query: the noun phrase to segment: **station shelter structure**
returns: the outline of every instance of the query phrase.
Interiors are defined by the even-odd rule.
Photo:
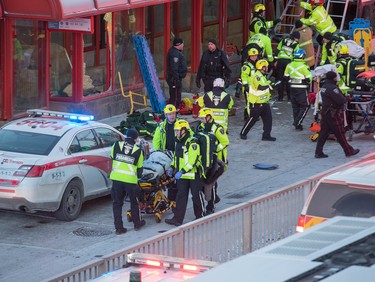
[[[0,0],[0,121],[2,122],[26,115],[27,109],[36,108],[91,114],[100,119],[126,112],[130,106],[120,93],[120,76],[125,91],[144,91],[145,87],[138,63],[132,38],[135,33],[145,35],[153,57],[158,77],[161,81],[166,78],[165,57],[174,37],[182,37],[185,43],[184,52],[188,65],[188,75],[184,82],[184,88],[188,91],[192,89],[202,52],[207,49],[207,43],[210,38],[216,38],[221,49],[229,45],[241,48],[247,41],[249,18],[251,14],[252,1],[231,0],[48,0]]]

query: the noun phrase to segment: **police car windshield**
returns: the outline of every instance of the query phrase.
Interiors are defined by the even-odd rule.
[[[48,155],[54,147],[58,141],[60,137],[58,136],[49,135],[36,133],[31,133],[27,132],[2,129],[0,132],[0,151],[4,151],[20,153],[28,154],[41,155]]]

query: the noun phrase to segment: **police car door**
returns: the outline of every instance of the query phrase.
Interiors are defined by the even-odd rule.
[[[111,184],[107,176],[109,171],[108,170],[109,154],[106,153],[105,149],[101,148],[100,144],[92,129],[86,129],[77,133],[69,147],[69,153],[74,157],[79,158],[78,167],[81,173],[84,186],[84,196],[86,197],[91,195],[100,194],[110,189]]]

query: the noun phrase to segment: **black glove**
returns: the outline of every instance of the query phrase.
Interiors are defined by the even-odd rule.
[[[273,22],[273,24],[274,26],[281,22],[281,20],[279,17],[277,20],[276,18]]]
[[[247,84],[245,85],[244,86],[244,90],[245,94],[249,93],[249,85]]]
[[[225,78],[225,83],[224,88],[228,88],[230,84],[230,79],[229,78]]]
[[[201,85],[200,81],[196,81],[196,84],[197,88],[201,88]]]
[[[239,80],[236,85],[235,97],[238,98],[242,97],[241,96],[242,90],[242,84],[241,80]]]

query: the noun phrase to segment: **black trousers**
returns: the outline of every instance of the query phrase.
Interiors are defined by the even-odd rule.
[[[203,217],[204,207],[203,181],[203,180],[197,172],[194,180],[186,179],[181,179],[177,180],[177,189],[176,204],[176,208],[174,212],[174,217],[179,223],[183,223],[186,211],[189,193],[189,189],[190,190],[192,197],[194,213],[196,218],[200,218]]]
[[[290,91],[289,86],[283,79],[286,66],[292,61],[288,59],[279,59],[276,66],[275,75],[277,81],[280,81],[280,84],[278,86],[278,100],[282,100],[284,96],[284,87],[285,89],[286,87],[288,100],[290,100]]]
[[[167,83],[169,87],[169,93],[170,97],[169,104],[171,104],[178,108],[181,102],[182,84],[182,82],[180,81],[173,81],[167,80]]]
[[[140,224],[140,220],[141,216],[140,217],[139,203],[140,187],[136,184],[132,184],[113,180],[113,183],[111,193],[113,204],[113,209],[114,221],[115,229],[119,229],[124,228],[123,224],[122,215],[122,210],[125,198],[128,193],[130,202],[130,208],[133,222],[135,226]]]
[[[342,121],[339,114],[331,115],[329,111],[328,113],[322,115],[321,126],[321,131],[320,131],[315,152],[315,154],[322,154],[324,145],[330,133],[333,133],[347,156],[353,152],[353,146],[349,145],[345,137],[345,133]]]
[[[250,104],[250,117],[246,120],[244,125],[240,133],[241,135],[246,136],[250,130],[255,124],[257,120],[261,117],[263,122],[263,137],[267,138],[271,137],[272,123],[272,114],[270,106],[267,102],[262,104]]]
[[[295,88],[291,87],[290,90],[292,107],[293,111],[293,118],[294,120],[292,125],[297,126],[301,125],[310,107],[310,106],[307,99],[307,89],[303,88]]]

